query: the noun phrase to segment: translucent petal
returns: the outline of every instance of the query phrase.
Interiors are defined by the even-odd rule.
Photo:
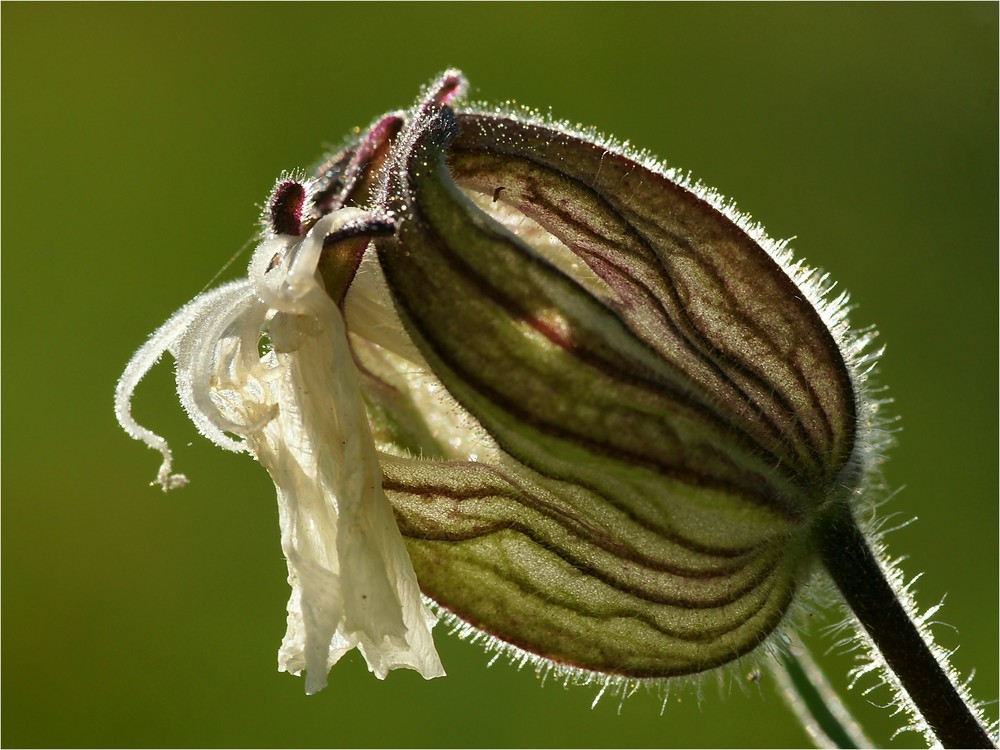
[[[167,351],[173,349],[196,323],[213,310],[218,310],[226,299],[237,299],[249,295],[250,285],[246,279],[224,285],[216,289],[198,296],[178,311],[150,336],[146,343],[134,353],[116,387],[115,406],[116,417],[123,428],[129,435],[161,453],[163,460],[156,482],[165,490],[181,486],[187,481],[183,475],[172,473],[172,454],[165,439],[136,422],[131,413],[131,401],[135,391],[142,379]],[[235,444],[230,449],[243,450]]]
[[[279,668],[296,674],[307,670],[306,692],[313,693],[325,687],[327,670],[350,648],[359,647],[373,672],[381,679],[393,668],[410,667],[428,678],[444,674],[429,632],[434,620],[421,600],[415,576],[381,485],[381,471],[358,388],[357,377],[341,313],[318,285],[295,300],[300,313],[282,320],[284,341],[275,341],[277,350],[298,343],[293,351],[276,351],[270,360],[278,375],[262,385],[270,400],[279,405],[278,416],[248,438],[255,454],[277,485],[283,550],[289,565],[289,582],[294,590],[289,601],[288,629],[279,654]]]
[[[116,414],[127,432],[164,455],[157,481],[166,489],[184,484],[185,477],[171,473],[171,451],[165,440],[131,418],[131,397],[138,383],[167,350],[175,356],[177,387],[183,405],[200,432],[224,449],[250,451],[271,474],[277,489],[282,548],[287,560],[292,593],[288,603],[288,628],[279,653],[279,668],[299,675],[305,669],[308,694],[324,688],[329,668],[349,649],[358,647],[379,679],[395,668],[409,667],[429,678],[444,674],[430,631],[436,620],[422,601],[415,575],[381,483],[382,473],[364,405],[343,316],[318,279],[316,269],[326,236],[370,221],[370,215],[350,207],[320,218],[305,237],[272,236],[261,241],[249,266],[247,278],[204,293],[173,315],[131,359],[116,392]],[[257,343],[265,327],[273,350],[260,357]]]

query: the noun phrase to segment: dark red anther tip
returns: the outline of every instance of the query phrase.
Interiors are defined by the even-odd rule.
[[[302,234],[302,226],[301,219],[306,193],[305,187],[299,182],[292,180],[282,181],[274,190],[269,203],[269,219],[272,231],[276,234],[298,236]]]

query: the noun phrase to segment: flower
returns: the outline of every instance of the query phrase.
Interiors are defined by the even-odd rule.
[[[135,423],[130,414],[130,399],[137,383],[166,350],[177,359],[177,391],[190,417],[204,435],[224,449],[250,452],[269,472],[277,488],[282,548],[287,560],[292,593],[288,603],[288,628],[279,652],[279,669],[299,675],[305,669],[307,694],[323,689],[329,669],[350,649],[357,647],[380,680],[392,669],[408,666],[430,679],[444,674],[430,631],[437,620],[422,601],[415,575],[381,485],[381,469],[367,421],[343,315],[316,271],[321,255],[345,256],[342,283],[357,271],[352,248],[367,246],[369,236],[389,226],[377,217],[352,207],[333,208],[304,231],[301,210],[316,194],[316,183],[282,179],[269,202],[268,231],[252,257],[247,278],[204,293],[180,310],[135,354],[119,384],[116,399],[118,419],[129,433],[164,454],[158,480],[164,490],[182,485],[187,479],[171,472],[171,455],[166,441]],[[260,357],[257,343],[265,331],[271,345]]]
[[[817,566],[814,528],[834,509],[855,502],[870,483],[884,435],[865,385],[871,335],[854,335],[846,328],[846,296],[825,303],[826,277],[791,261],[787,250],[713,193],[614,143],[531,115],[482,107],[441,106],[432,98],[412,113],[383,182],[386,205],[405,217],[396,233],[375,238],[379,262],[404,325],[435,376],[498,445],[501,457],[473,467],[444,465],[403,473],[390,466],[384,478],[424,592],[464,622],[533,659],[585,677],[594,673],[625,681],[699,673],[730,662],[770,641]]]
[[[131,419],[128,402],[138,381],[166,350],[175,355],[179,398],[202,433],[222,447],[254,454],[275,480],[290,584],[289,627],[278,657],[282,670],[307,673],[307,693],[323,688],[329,667],[357,645],[378,677],[405,665],[430,678],[443,673],[429,633],[434,621],[420,590],[446,615],[501,649],[572,674],[627,681],[698,673],[730,662],[768,643],[818,562],[812,537],[817,520],[861,495],[884,437],[864,385],[871,336],[848,332],[844,296],[826,303],[826,278],[792,261],[787,250],[714,193],[613,142],[526,114],[460,104],[466,82],[449,70],[406,113],[389,113],[319,167],[316,178],[283,177],[269,199],[264,232],[244,279],[198,296],[165,324],[136,354],[118,385],[117,413],[124,428],[165,456],[158,480],[165,489],[179,485],[166,442]]]

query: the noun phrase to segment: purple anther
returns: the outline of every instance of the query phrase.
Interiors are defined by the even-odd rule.
[[[269,204],[269,216],[271,228],[274,234],[300,236],[302,233],[302,214],[306,193],[305,187],[299,181],[287,180],[277,185],[272,194]]]

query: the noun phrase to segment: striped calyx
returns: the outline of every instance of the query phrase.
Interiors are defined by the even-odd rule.
[[[493,113],[457,111],[433,91],[411,112],[382,181],[380,199],[399,224],[395,235],[376,238],[377,256],[399,317],[429,370],[499,447],[494,455],[478,462],[384,460],[384,482],[423,591],[463,621],[519,649],[565,666],[628,678],[686,675],[727,663],[759,646],[781,621],[813,559],[809,533],[813,520],[857,485],[854,388],[840,349],[818,312],[772,256],[743,228],[698,194],[636,159],[555,126]],[[407,416],[407,435],[424,435]],[[369,404],[382,403],[369,383]],[[425,457],[450,455],[421,447]]]

